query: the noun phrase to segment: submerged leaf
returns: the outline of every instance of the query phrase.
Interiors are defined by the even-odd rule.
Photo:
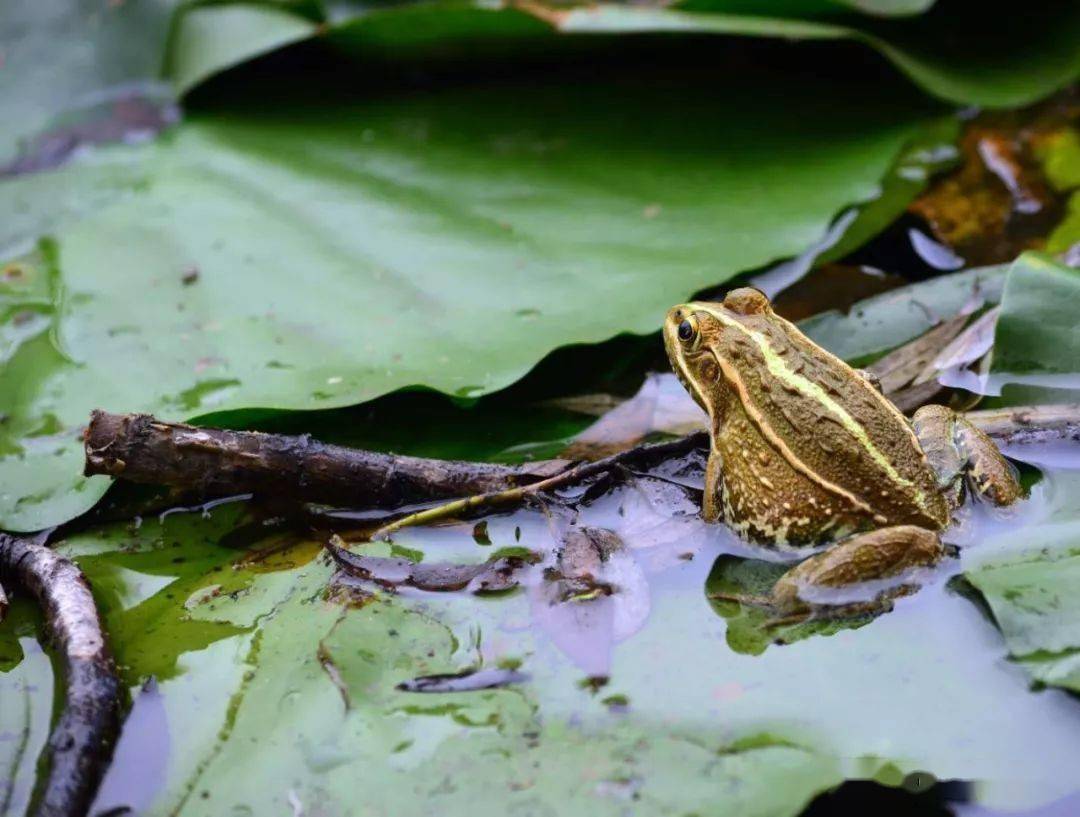
[[[759,655],[771,644],[783,645],[790,644],[815,636],[828,636],[847,629],[856,629],[871,622],[873,615],[847,616],[789,623],[773,624],[777,614],[767,607],[724,599],[716,599],[716,595],[767,598],[777,580],[793,566],[789,563],[778,563],[720,555],[714,563],[706,585],[706,593],[712,601],[713,609],[726,620],[726,642],[731,649],[738,653]]]

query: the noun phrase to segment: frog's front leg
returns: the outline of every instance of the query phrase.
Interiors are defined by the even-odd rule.
[[[722,522],[724,517],[723,508],[723,493],[722,466],[721,456],[714,450],[708,458],[707,462],[702,503],[702,518],[705,522],[712,523]]]
[[[828,616],[862,614],[887,610],[893,598],[911,590],[905,586],[886,586],[873,593],[874,587],[860,588],[870,582],[893,578],[913,568],[933,566],[943,557],[944,550],[937,533],[917,526],[903,524],[851,536],[808,558],[782,575],[768,597],[713,596],[719,598],[768,607],[778,615],[777,623],[791,623],[819,611]]]
[[[1022,493],[1015,469],[986,434],[961,415],[942,405],[928,405],[919,409],[912,418],[912,424],[921,446],[938,478],[938,483],[953,509],[962,503],[965,480],[974,493],[999,506],[1009,505],[1019,499]]]

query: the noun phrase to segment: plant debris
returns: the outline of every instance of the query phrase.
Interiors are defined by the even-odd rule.
[[[612,584],[602,579],[604,565],[612,555],[623,548],[622,540],[612,531],[600,528],[574,526],[566,533],[557,561],[557,569],[550,571],[548,578],[554,580],[559,587],[556,597],[561,601],[580,601],[613,594],[615,590]]]
[[[493,668],[492,669],[468,670],[458,673],[437,674],[419,677],[399,683],[396,687],[399,691],[422,693],[450,693],[474,691],[504,687],[529,681],[529,675],[513,669]]]
[[[496,557],[480,564],[416,563],[404,558],[365,556],[348,551],[339,537],[326,545],[330,555],[340,568],[351,576],[372,581],[388,590],[404,586],[432,592],[449,592],[465,590],[477,594],[506,591],[517,586],[520,572],[538,561],[538,557]]]

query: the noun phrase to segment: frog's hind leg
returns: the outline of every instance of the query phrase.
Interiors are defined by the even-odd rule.
[[[769,608],[776,615],[769,626],[780,626],[810,619],[835,618],[877,614],[890,610],[894,599],[918,589],[910,583],[888,585],[887,581],[915,568],[934,566],[946,553],[935,531],[911,525],[884,528],[851,536],[806,559],[783,574],[767,596],[732,594],[710,594],[710,598]],[[870,583],[881,581],[884,585],[877,589]]]
[[[840,615],[861,614],[889,610],[893,598],[911,591],[911,586],[899,593],[896,585],[883,587],[870,598],[858,598],[859,592],[873,592],[872,582],[887,580],[918,567],[930,567],[939,562],[945,552],[936,532],[916,526],[903,524],[854,535],[807,559],[781,576],[771,592],[772,608],[781,616],[815,613],[815,617],[829,617],[833,611]]]
[[[931,466],[938,476],[938,483],[953,509],[962,503],[965,482],[975,494],[999,506],[1009,505],[1016,501],[1022,493],[1015,469],[986,434],[965,418],[945,406],[929,405],[921,408],[914,415],[912,421],[915,432]]]

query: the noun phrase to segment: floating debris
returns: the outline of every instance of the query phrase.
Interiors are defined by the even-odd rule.
[[[372,581],[387,589],[408,586],[431,592],[448,592],[466,590],[473,593],[499,592],[515,588],[519,582],[518,573],[538,561],[539,557],[535,555],[492,558],[480,564],[418,563],[402,558],[366,556],[353,553],[332,540],[327,546],[330,555],[343,571],[352,576]],[[338,543],[343,541],[335,537]]]
[[[525,682],[529,679],[528,675],[517,670],[504,668],[493,668],[480,670],[468,670],[458,673],[436,674],[418,677],[398,684],[395,688],[401,691],[423,693],[449,693],[474,691],[504,687]]]

